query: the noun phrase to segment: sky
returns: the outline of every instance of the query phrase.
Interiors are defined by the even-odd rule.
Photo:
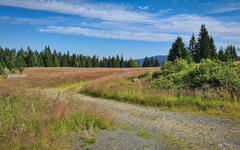
[[[88,55],[97,55],[100,57],[121,54],[126,58],[143,58],[146,56],[167,55],[172,43],[180,35],[187,46],[192,34],[198,35],[201,24],[205,24],[209,32],[213,37],[218,50],[221,46],[225,47],[230,43],[240,48],[240,0],[144,0],[0,0],[0,47],[4,47],[19,49],[22,47],[25,49],[29,46],[34,50],[42,51],[44,47],[49,45],[53,49],[63,52],[67,52]]]

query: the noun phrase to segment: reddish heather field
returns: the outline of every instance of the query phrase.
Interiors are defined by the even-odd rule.
[[[57,68],[51,67],[49,68],[35,67],[33,68],[25,68],[23,74],[25,74],[28,76],[25,78],[17,78],[5,79],[8,77],[4,76],[3,75],[1,79],[0,77],[0,91],[7,91],[14,88],[40,87],[52,86],[68,82],[75,82],[85,80],[91,80],[98,79],[104,77],[116,77],[124,75],[138,74],[141,72],[148,71],[152,72],[160,69],[158,67],[154,68],[100,68],[75,68],[67,67]],[[8,73],[7,70],[6,73]]]

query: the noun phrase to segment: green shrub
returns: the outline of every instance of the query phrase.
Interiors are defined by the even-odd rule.
[[[194,90],[195,89],[200,89],[204,92],[208,91],[211,89],[220,90],[224,90],[228,91],[233,99],[234,95],[240,98],[240,83],[239,66],[235,65],[231,63],[225,63],[215,60],[206,59],[201,61],[200,65],[193,64],[189,63],[185,60],[181,59],[177,59],[173,62],[166,61],[163,65],[162,69],[160,71],[153,73],[152,78],[156,78],[155,79],[152,84],[155,88],[162,89],[171,89],[169,88],[181,90],[188,89]]]
[[[3,66],[0,62],[0,75],[4,74],[4,64]]]
[[[148,71],[147,71],[142,74],[138,75],[139,80],[140,79],[146,77],[151,76],[151,73]]]

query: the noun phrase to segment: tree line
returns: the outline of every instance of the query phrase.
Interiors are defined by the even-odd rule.
[[[122,57],[124,56],[119,56],[119,55],[111,57],[109,56],[108,58],[104,57],[100,60],[99,57],[95,55],[91,57],[92,56],[87,56],[80,54],[74,54],[70,55],[69,51],[66,53],[57,52],[55,49],[53,53],[48,45],[43,51],[39,52],[37,50],[33,51],[29,46],[26,51],[21,48],[19,51],[14,50],[16,49],[12,49],[6,48],[4,49],[0,47],[0,74],[4,74],[4,70],[5,66],[12,74],[16,68],[21,74],[24,69],[24,67],[101,67],[122,68],[135,67],[139,67],[139,65],[135,60],[131,58],[127,60]]]
[[[202,23],[199,34],[197,39],[196,39],[194,34],[192,34],[192,36],[189,42],[189,46],[187,48],[185,45],[182,40],[183,39],[179,36],[178,36],[174,43],[173,43],[168,55],[168,60],[173,61],[177,58],[181,58],[186,59],[189,61],[193,61],[197,63],[198,63],[203,59],[208,59],[206,58],[212,59],[216,59],[220,60],[224,62],[230,61],[234,61],[238,60],[237,51],[234,45],[229,45],[223,50],[222,46],[218,53],[215,45],[213,37],[209,35],[205,25],[203,24]]]
[[[156,67],[160,66],[159,62],[157,58],[154,60],[154,59],[152,56],[150,59],[146,56],[143,63],[142,67]]]

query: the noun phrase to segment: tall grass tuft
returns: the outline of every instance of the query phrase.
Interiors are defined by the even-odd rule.
[[[24,94],[17,93],[15,94],[1,94],[0,97],[0,149],[67,149],[70,147],[72,138],[74,132],[82,132],[88,130],[105,129],[111,126],[112,122],[106,116],[97,114],[93,112],[88,112],[84,110],[78,108],[82,106],[80,104],[72,102],[61,102],[54,99],[48,100],[38,93]]]
[[[208,96],[204,98],[201,90],[188,90],[176,91],[171,89],[167,90],[159,90],[152,87],[148,84],[149,79],[141,80],[134,82],[126,78],[120,78],[120,79],[100,81],[96,82],[89,83],[83,86],[80,92],[90,95],[109,99],[113,99],[118,100],[123,102],[127,102],[141,105],[148,106],[158,107],[166,109],[170,109],[178,111],[189,111],[198,113],[200,112],[202,113],[215,114],[234,117],[240,117],[240,102],[231,102],[231,96],[226,94],[222,96],[215,94],[211,91],[205,94]]]

